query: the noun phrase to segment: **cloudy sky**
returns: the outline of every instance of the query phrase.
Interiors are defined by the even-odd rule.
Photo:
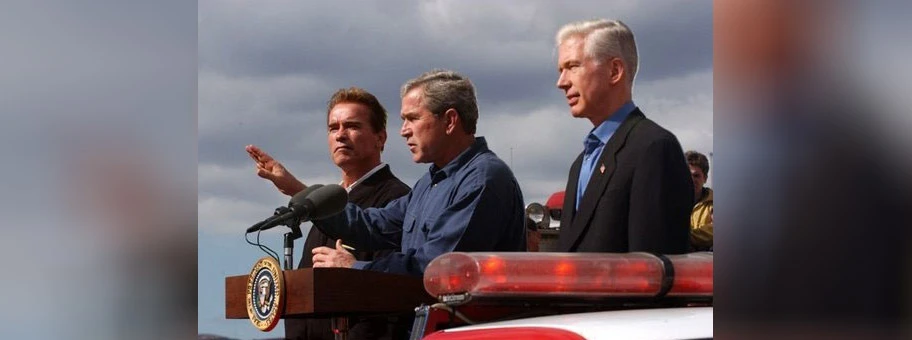
[[[629,25],[637,38],[641,63],[634,91],[634,102],[651,118],[677,135],[683,147],[707,153],[713,151],[712,60],[712,3],[708,1],[519,1],[404,1],[363,2],[227,1],[199,1],[198,22],[198,113],[199,331],[243,338],[277,336],[284,332],[280,325],[271,335],[257,332],[247,320],[224,320],[223,277],[247,273],[256,259],[266,255],[245,243],[242,231],[288,201],[270,183],[257,177],[243,146],[254,143],[270,153],[307,184],[339,182],[339,171],[329,160],[325,136],[325,102],[336,89],[356,85],[376,94],[389,113],[387,146],[382,158],[399,178],[411,186],[428,167],[413,163],[398,131],[401,124],[398,91],[403,82],[433,68],[451,68],[469,77],[475,83],[480,109],[478,134],[486,137],[492,150],[512,166],[527,202],[544,201],[549,194],[564,188],[570,163],[582,147],[582,138],[592,126],[588,121],[571,118],[563,96],[556,86],[554,34],[563,23],[593,18],[619,18]],[[280,252],[282,229],[263,232],[263,242]],[[297,243],[295,261],[299,259],[303,239]]]

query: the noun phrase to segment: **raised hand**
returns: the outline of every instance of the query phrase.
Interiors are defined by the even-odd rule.
[[[252,159],[254,160],[258,176],[271,181],[275,185],[278,190],[284,194],[291,196],[307,187],[297,179],[289,172],[285,168],[282,164],[274,159],[268,154],[259,148],[253,145],[247,145],[245,149]]]

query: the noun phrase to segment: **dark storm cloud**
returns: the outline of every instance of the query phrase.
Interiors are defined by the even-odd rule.
[[[711,149],[711,116],[712,11],[710,2],[670,1],[658,6],[636,2],[605,3],[600,1],[565,3],[545,1],[500,2],[469,1],[286,3],[205,1],[199,4],[199,150],[200,194],[254,201],[273,198],[272,185],[254,176],[252,165],[243,150],[244,144],[257,144],[283,162],[300,178],[325,181],[338,181],[338,172],[327,155],[325,133],[326,101],[336,89],[355,85],[374,92],[389,112],[387,146],[383,158],[405,182],[411,184],[426,171],[427,164],[414,164],[399,135],[399,88],[403,82],[433,68],[455,69],[475,82],[480,107],[479,134],[487,137],[491,148],[514,168],[527,201],[540,200],[562,187],[571,161],[589,122],[569,118],[564,98],[556,87],[554,33],[564,23],[598,17],[618,18],[630,25],[637,37],[641,59],[634,99],[649,116],[678,134],[683,143]],[[222,184],[216,179],[203,181],[203,177],[216,172],[235,174],[230,180],[248,184]]]
[[[484,2],[387,2],[369,3],[355,2],[313,3],[293,2],[270,6],[256,2],[214,3],[200,2],[200,69],[239,75],[265,76],[304,73],[340,79],[358,79],[365,72],[384,77],[391,77],[400,82],[415,75],[413,69],[423,70],[435,66],[453,67],[468,73],[497,72],[520,77],[515,83],[524,83],[523,75],[553,75],[553,36],[558,27],[567,22],[597,17],[619,18],[631,26],[637,36],[642,57],[641,81],[682,74],[692,69],[710,67],[711,61],[712,3],[688,1],[666,2],[660,7],[646,3],[613,5],[600,1],[577,1],[572,4],[548,1],[507,3],[491,8]],[[545,64],[549,69],[539,70]]]
[[[633,98],[648,116],[676,134],[686,148],[712,151],[712,3],[708,1],[665,1],[660,3],[637,1],[379,1],[375,2],[221,1],[200,1],[199,5],[199,119],[198,212],[201,261],[213,262],[220,274],[237,271],[229,258],[248,248],[239,236],[217,248],[211,245],[235,235],[288,201],[288,197],[277,192],[271,183],[256,176],[252,162],[242,148],[255,143],[284,163],[298,178],[309,184],[339,182],[339,169],[331,162],[327,148],[325,126],[327,100],[336,89],[358,85],[375,94],[388,111],[387,143],[382,158],[399,178],[411,186],[427,171],[428,164],[414,164],[399,132],[400,87],[405,81],[434,68],[453,69],[469,77],[476,86],[479,106],[478,135],[486,137],[490,148],[514,170],[526,203],[543,201],[554,192],[563,190],[570,164],[582,147],[582,138],[591,127],[590,121],[570,118],[564,95],[555,87],[556,77],[554,35],[560,26],[569,22],[601,17],[621,19],[635,31],[640,53],[640,65]],[[202,296],[199,331],[226,333],[241,337],[257,337],[248,325],[224,320],[218,311],[224,303],[215,295]]]

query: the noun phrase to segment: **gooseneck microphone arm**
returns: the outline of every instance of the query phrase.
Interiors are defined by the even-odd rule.
[[[266,230],[278,225],[286,225],[291,228],[291,232],[285,234],[283,242],[284,246],[284,269],[293,270],[293,241],[303,236],[299,225],[305,221],[324,218],[342,212],[348,200],[347,190],[338,185],[331,184],[324,186],[319,184],[310,186],[293,196],[289,203],[288,207],[280,207],[276,209],[273,216],[248,228],[247,233]]]
[[[292,210],[287,207],[280,207],[276,208],[273,216],[266,219],[250,227],[245,231],[248,233],[269,229],[275,226],[280,224],[293,215]]]
[[[301,217],[307,215],[306,206],[313,204],[307,204],[308,197],[311,193],[319,189],[324,186],[320,184],[315,184],[308,187],[294,195],[290,200],[287,207],[281,207],[277,208],[273,216],[262,221],[252,226],[245,231],[248,233],[270,229],[278,225],[284,225],[296,217]]]
[[[294,269],[293,250],[294,240],[302,237],[303,235],[300,229],[300,225],[302,221],[302,217],[306,215],[305,201],[308,195],[323,186],[319,184],[315,184],[308,187],[294,195],[289,202],[288,207],[280,207],[276,209],[273,216],[252,226],[246,230],[247,233],[269,229],[277,225],[286,225],[290,227],[291,232],[285,233],[283,242],[284,246],[284,261],[283,269],[288,270]]]

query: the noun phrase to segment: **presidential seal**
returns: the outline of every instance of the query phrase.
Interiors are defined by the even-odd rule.
[[[248,280],[246,294],[246,305],[248,317],[257,328],[264,332],[272,330],[279,322],[284,306],[285,292],[283,272],[277,260],[271,257],[264,257],[257,261],[250,274]]]

